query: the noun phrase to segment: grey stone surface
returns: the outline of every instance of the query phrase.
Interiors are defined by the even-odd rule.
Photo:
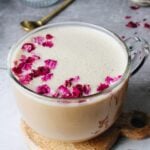
[[[138,10],[132,10],[128,7],[132,4],[127,0],[76,0],[73,4],[64,11],[50,22],[50,23],[66,21],[80,21],[87,22],[103,26],[113,31],[121,36],[123,35],[127,37],[134,36],[135,31],[139,33],[137,34],[147,39],[150,43],[150,29],[144,29],[142,25],[138,28],[134,29],[130,29],[124,26],[128,22],[124,17],[128,15],[132,16],[132,20],[137,21],[141,21],[146,17],[150,24],[150,7],[142,8]],[[48,7],[50,8],[35,9],[28,7],[24,5],[18,0],[0,0],[0,67],[6,67],[6,61],[7,55],[11,46],[21,37],[27,33],[20,28],[19,22],[25,19],[34,20],[38,19],[52,10],[56,6]],[[0,132],[4,134],[0,134],[0,150],[26,150],[25,146],[22,141],[20,137],[18,126],[15,126],[19,119],[19,115],[16,109],[15,102],[13,97],[9,88],[8,76],[6,71],[0,70],[0,93],[1,97],[0,104],[0,119],[4,123],[0,123]],[[131,77],[124,109],[129,110],[137,109],[146,112],[150,112],[150,57],[148,59],[140,71],[135,75]],[[150,150],[150,139],[139,141],[135,141],[123,139],[113,148],[116,150]],[[13,110],[13,115],[8,112],[7,107],[11,107]],[[12,130],[16,131],[15,134]]]

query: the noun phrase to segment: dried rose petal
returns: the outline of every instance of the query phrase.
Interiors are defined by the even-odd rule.
[[[120,75],[116,76],[118,77],[113,77],[107,76],[105,79],[106,84],[108,84],[108,85],[113,83],[119,80],[122,76]]]
[[[125,19],[131,19],[131,16],[125,16]]]
[[[136,10],[140,8],[140,6],[138,5],[134,5],[132,6],[129,7],[133,10]]]
[[[50,69],[48,67],[44,66],[40,66],[36,69],[38,70],[34,70],[33,68],[31,75],[32,74],[33,77],[37,77],[48,74],[49,72],[50,74]]]
[[[13,67],[12,70],[13,71],[15,75],[19,76],[22,72],[22,67]]]
[[[44,66],[40,66],[39,68],[38,66],[38,70],[40,74],[41,75],[45,75],[49,73],[50,71],[50,69],[48,67]]]
[[[31,56],[36,60],[37,60],[41,59],[41,57],[37,55],[35,55]]]
[[[118,76],[113,78],[114,81],[112,82],[115,82],[119,80],[122,76],[123,75],[118,75]]]
[[[108,88],[110,86],[108,84],[102,83],[98,86],[97,91],[99,91],[100,92]]]
[[[32,69],[31,74],[34,78],[35,78],[40,76],[40,74],[38,70]]]
[[[50,68],[51,69],[55,69],[56,65],[57,65],[57,61],[56,60],[48,59],[44,61],[46,66]]]
[[[71,93],[69,89],[63,85],[59,86],[56,92],[53,96],[57,97],[66,98],[71,97]]]
[[[28,70],[32,68],[32,65],[35,60],[35,58],[31,57],[26,57],[25,55],[21,55],[21,56],[20,60],[19,58],[20,62],[18,65],[18,66],[13,67],[12,70],[15,74],[16,75],[18,76],[19,75],[24,71],[22,70]]]
[[[50,93],[50,88],[47,84],[43,84],[45,85],[38,86],[36,90],[37,93],[42,95],[46,95],[46,94]]]
[[[137,28],[140,24],[137,22],[136,22],[131,21],[127,23],[126,26],[130,28]]]
[[[70,79],[65,81],[65,86],[67,87],[71,87],[73,83],[77,82],[81,79],[80,78],[79,76],[74,76],[76,77],[70,78]]]
[[[144,27],[150,29],[150,23],[144,23]]]
[[[35,60],[35,58],[31,57],[27,57],[23,55],[22,55],[20,59],[21,62],[18,67],[20,66],[20,68],[24,70],[28,70],[32,68],[32,65]]]
[[[33,38],[33,42],[39,44],[37,45],[42,45],[44,41],[44,37],[40,36],[35,37]]]
[[[80,77],[78,76],[73,77],[75,78],[70,78],[70,81],[74,82],[78,82],[80,79]]]
[[[26,63],[31,63],[32,64],[35,60],[35,58],[33,57],[29,57],[26,59]]]
[[[26,70],[30,70],[32,68],[32,64],[30,63],[24,63],[24,65],[22,69],[28,71]]]
[[[30,52],[36,49],[35,48],[35,47],[33,43],[27,43],[23,44],[23,45],[21,49],[25,51]]]
[[[50,34],[47,34],[46,37],[47,40],[49,40],[53,38],[54,37]]]
[[[25,85],[29,84],[32,79],[33,79],[31,75],[29,74],[27,74],[27,75],[19,77],[19,82],[24,85]]]
[[[90,85],[89,84],[85,84],[84,86],[83,84],[83,93],[87,95],[90,93],[91,89]]]
[[[49,47],[50,48],[54,46],[52,45],[54,45],[52,41],[46,41],[41,44],[45,47]]]
[[[83,94],[83,86],[81,84],[77,84],[77,85],[73,87],[73,92],[72,90],[73,97],[81,97]]]
[[[109,76],[108,75],[105,79],[105,82],[108,84],[112,84],[110,83],[114,82],[114,78],[113,78]]]
[[[60,96],[59,92],[57,90],[53,95],[52,93],[52,97],[57,98],[61,97]]]
[[[53,73],[49,73],[45,75],[41,78],[43,80],[41,81],[46,81],[50,80],[53,76]]]

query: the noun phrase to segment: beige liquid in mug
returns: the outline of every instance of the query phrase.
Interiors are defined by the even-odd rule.
[[[128,56],[126,50],[123,45],[118,42],[114,37],[100,30],[86,26],[74,25],[69,25],[58,25],[43,29],[28,36],[18,44],[12,56],[11,63],[12,72],[17,81],[27,89],[24,88],[15,83],[13,83],[18,105],[23,117],[27,124],[39,133],[51,139],[54,139],[68,141],[80,141],[88,139],[101,133],[111,126],[119,112],[122,102],[123,96],[125,92],[127,79],[122,83],[116,87],[109,93],[93,98],[85,98],[81,99],[81,97],[89,96],[104,91],[121,79],[126,70],[128,62]],[[67,99],[67,103],[61,103],[56,101],[61,98]],[[72,98],[76,98],[77,103],[71,105]],[[43,96],[42,98],[37,96],[36,94],[32,94],[29,90]],[[55,105],[51,104],[56,99]],[[79,97],[82,101],[77,101]]]

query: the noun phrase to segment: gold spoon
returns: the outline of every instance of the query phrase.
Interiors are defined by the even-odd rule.
[[[63,4],[61,4],[56,8],[48,15],[44,17],[43,16],[40,20],[36,21],[30,21],[26,20],[21,22],[20,24],[23,28],[25,31],[30,31],[47,23],[54,17],[63,10],[70,4],[74,1],[76,0],[65,0],[61,3]]]

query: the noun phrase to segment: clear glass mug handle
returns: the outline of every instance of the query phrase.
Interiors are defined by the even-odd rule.
[[[128,48],[129,52],[129,56],[131,59],[131,70],[130,74],[132,75],[136,73],[143,65],[146,59],[150,52],[150,44],[144,39],[140,37],[131,37],[129,38],[124,41],[126,44]]]

